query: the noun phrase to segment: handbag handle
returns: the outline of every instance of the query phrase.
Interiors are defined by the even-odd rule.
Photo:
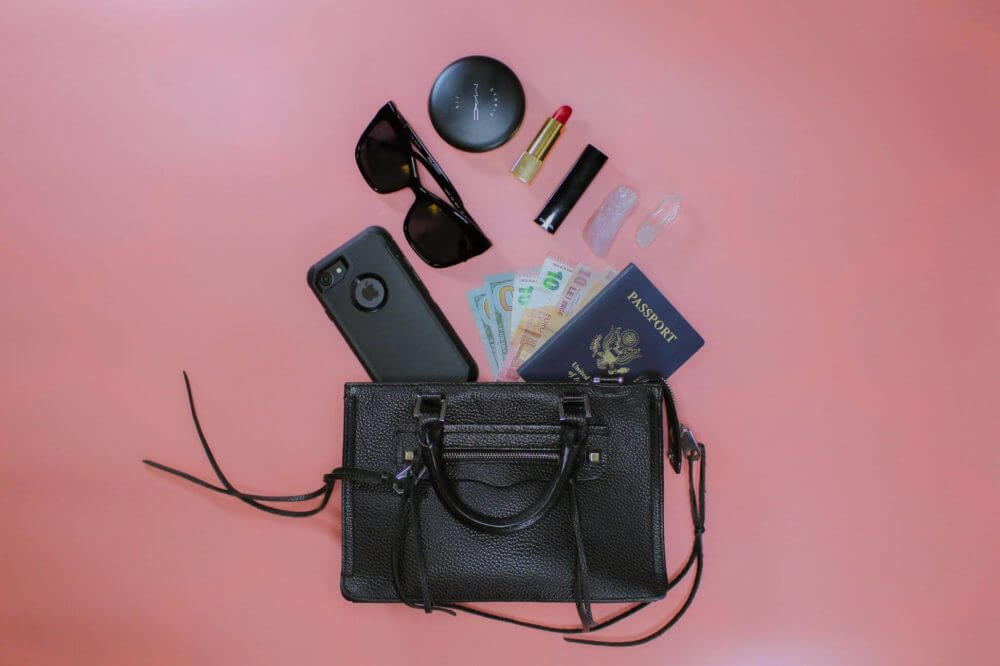
[[[587,437],[587,423],[591,416],[588,396],[570,396],[562,398],[559,403],[559,414],[562,446],[557,471],[538,498],[524,510],[508,516],[494,517],[482,513],[468,506],[459,496],[446,473],[442,451],[443,447],[443,427],[446,404],[444,396],[419,396],[413,415],[420,420],[419,434],[422,460],[435,492],[447,510],[462,523],[475,530],[496,534],[506,534],[529,527],[545,515],[556,503],[575,470]],[[574,413],[566,408],[573,404],[581,406],[579,412]],[[439,404],[439,410],[424,409],[433,403]]]

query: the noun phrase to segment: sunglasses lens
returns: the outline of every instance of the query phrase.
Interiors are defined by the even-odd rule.
[[[371,127],[359,142],[358,157],[359,166],[368,180],[378,192],[394,192],[406,186],[412,177],[412,167],[409,146],[388,120],[380,120]]]
[[[489,241],[474,227],[462,221],[452,209],[430,199],[421,197],[415,202],[407,218],[405,227],[407,238],[413,247],[428,264],[440,267],[452,265],[466,260],[483,252],[490,247]]]

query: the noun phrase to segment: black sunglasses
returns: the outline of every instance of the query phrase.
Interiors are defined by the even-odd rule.
[[[367,184],[377,193],[392,193],[408,186],[417,196],[404,221],[404,234],[411,247],[425,262],[434,267],[447,267],[467,260],[484,252],[491,247],[491,243],[466,210],[456,190],[441,168],[390,100],[381,108],[359,139],[356,149],[356,161]],[[418,161],[427,169],[450,201],[450,205],[421,186],[416,167]]]

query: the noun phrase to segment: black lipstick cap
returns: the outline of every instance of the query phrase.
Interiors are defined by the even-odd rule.
[[[607,156],[593,146],[588,144],[570,171],[550,197],[540,214],[535,218],[535,222],[550,233],[555,233],[557,229],[607,160]]]

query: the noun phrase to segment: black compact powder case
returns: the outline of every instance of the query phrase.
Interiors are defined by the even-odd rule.
[[[448,65],[435,80],[429,96],[429,113],[433,126],[442,138],[454,147],[471,152],[483,152],[499,147],[513,136],[521,124],[525,108],[524,90],[514,72],[505,64],[488,56],[475,55],[462,58]]]

